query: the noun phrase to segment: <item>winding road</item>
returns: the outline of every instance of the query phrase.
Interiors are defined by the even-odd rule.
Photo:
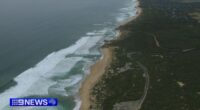
[[[139,101],[138,108],[137,106],[138,110],[141,108],[141,107],[143,103],[144,102],[147,95],[150,83],[150,80],[148,70],[142,63],[138,62],[137,63],[144,72],[145,76],[145,81],[146,79],[145,84],[144,91],[143,95]]]

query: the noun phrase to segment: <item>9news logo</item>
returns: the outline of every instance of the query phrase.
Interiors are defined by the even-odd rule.
[[[10,106],[57,106],[58,104],[58,100],[55,98],[10,98]]]

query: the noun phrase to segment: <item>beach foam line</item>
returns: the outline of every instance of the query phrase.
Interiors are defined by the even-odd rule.
[[[11,88],[0,94],[1,100],[5,100],[0,102],[0,109],[3,109],[8,103],[9,105],[9,98],[12,98],[25,96],[33,94],[33,95],[40,94],[44,94],[48,91],[42,90],[45,87],[45,89],[47,89],[46,87],[57,83],[53,81],[48,79],[47,79],[45,75],[55,67],[60,62],[64,60],[66,55],[74,53],[77,49],[84,45],[89,39],[89,37],[84,37],[79,40],[73,45],[65,49],[63,49],[57,52],[54,52],[49,55],[36,65],[36,66],[29,69],[22,73],[14,79],[17,83],[17,85]],[[34,91],[29,91],[29,94],[27,91],[34,85],[41,87],[43,88],[40,88],[39,90],[41,91],[38,91],[38,88]],[[76,60],[78,61],[80,60],[80,58]],[[73,63],[75,64],[76,61]],[[66,68],[68,68],[67,66]],[[41,86],[45,86],[43,87]]]
[[[81,100],[80,99],[76,99],[75,101],[76,103],[75,108],[74,106],[73,110],[80,110],[81,102]]]
[[[77,101],[76,108],[80,109],[81,110],[88,110],[90,106],[91,103],[89,99],[91,94],[90,94],[92,87],[93,89],[94,84],[96,84],[101,77],[105,73],[106,69],[106,68],[111,62],[112,57],[112,53],[113,51],[109,48],[103,48],[102,56],[99,60],[99,61],[94,64],[90,69],[90,74],[87,76],[80,89],[80,95],[82,103]],[[136,0],[131,0],[126,3],[126,7],[119,10],[119,13],[116,18],[117,25],[121,25],[126,23],[133,19],[131,18],[135,16],[136,16],[137,12],[138,1]],[[120,32],[115,30],[113,33],[115,33],[115,36],[118,37],[120,36]],[[92,35],[90,32],[89,35]],[[113,37],[114,39],[114,36]]]
[[[64,97],[71,96],[77,94],[78,91],[76,86],[74,85],[78,85],[81,80],[82,80],[83,76],[84,75],[75,75],[71,76],[67,79],[56,81],[58,82],[54,85],[53,85],[48,89],[49,95],[55,96],[59,96],[63,97],[64,95]],[[67,89],[70,88],[70,90],[68,91],[64,90]]]
[[[37,64],[36,65],[36,66],[29,69],[25,71],[19,75],[15,78],[14,79],[17,83],[17,85],[11,88],[0,94],[0,99],[5,101],[0,101],[0,110],[4,110],[8,108],[6,107],[9,103],[9,98],[24,97],[32,95],[48,95],[48,90],[50,86],[52,88],[53,85],[61,85],[61,83],[59,84],[59,81],[55,81],[51,79],[52,77],[66,74],[68,72],[75,66],[77,62],[81,61],[84,58],[80,57],[68,57],[66,58],[67,55],[72,54],[81,54],[79,55],[85,54],[89,54],[89,49],[93,47],[103,36],[95,36],[93,34],[93,37],[89,36],[83,37],[76,42],[75,44],[69,47],[56,52],[54,52],[50,54]],[[59,88],[55,88],[58,93],[59,90],[64,93],[64,88],[65,86]],[[77,82],[71,83],[71,85],[75,84],[80,81],[81,78],[77,79]],[[103,33],[99,31],[98,33],[102,33],[102,35],[104,34]],[[63,94],[66,95],[68,94]]]
[[[84,101],[81,104],[80,110],[88,110],[90,105],[90,99],[89,101],[90,95],[90,91],[92,88],[94,86],[104,73],[106,68],[107,68],[110,63],[112,59],[112,53],[111,49],[107,48],[103,48],[102,51],[104,55],[103,59],[102,60],[98,60],[91,68],[90,73],[83,82],[81,86],[80,91],[81,101]],[[78,107],[78,104],[77,105]]]
[[[77,55],[88,55],[90,53],[90,49],[95,45],[101,40],[103,36],[102,36],[98,35],[100,36],[91,37],[90,40],[86,41],[88,42],[84,44],[86,45],[84,45],[78,49],[75,53]]]
[[[132,16],[133,17],[136,15],[137,9],[136,10],[137,6],[136,8],[137,4],[137,0],[132,0],[128,1],[125,5],[127,6],[125,7],[120,9],[119,12],[119,13],[116,18],[117,23],[121,24],[119,25],[124,24],[124,22],[128,21],[126,20],[130,21],[129,18],[130,20]]]

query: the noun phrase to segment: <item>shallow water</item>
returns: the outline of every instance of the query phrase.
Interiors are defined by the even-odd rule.
[[[4,107],[9,104],[9,98],[22,97],[55,97],[59,99],[59,106],[55,108],[38,108],[44,110],[63,110],[71,110],[79,108],[80,102],[77,94],[80,83],[85,76],[85,73],[88,73],[90,65],[91,65],[100,57],[99,48],[105,39],[112,39],[116,33],[114,30],[118,23],[135,14],[134,10],[134,2],[129,2],[132,0],[127,0],[123,1],[119,0],[108,0],[106,1],[98,0],[43,0],[0,0],[0,7],[0,64],[0,97],[2,101],[0,103],[0,109],[8,109],[9,107]],[[26,109],[35,109],[37,108],[12,108],[15,110],[18,109],[20,110]],[[12,80],[15,82],[10,82]]]

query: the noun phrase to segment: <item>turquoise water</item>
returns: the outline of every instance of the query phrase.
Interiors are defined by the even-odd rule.
[[[105,39],[112,39],[116,34],[115,28],[117,27],[118,23],[135,14],[134,10],[134,1],[130,0],[50,0],[1,0],[0,3],[0,74],[0,109],[4,110],[8,109],[19,110],[64,110],[79,110],[80,102],[78,95],[78,90],[81,84],[81,81],[86,77],[86,73],[89,73],[89,67],[96,62],[95,61],[101,57],[99,50],[100,46],[103,45]],[[59,106],[54,108],[18,108],[11,108],[8,106],[9,102],[9,98],[15,98],[18,97],[55,97],[59,99]]]

